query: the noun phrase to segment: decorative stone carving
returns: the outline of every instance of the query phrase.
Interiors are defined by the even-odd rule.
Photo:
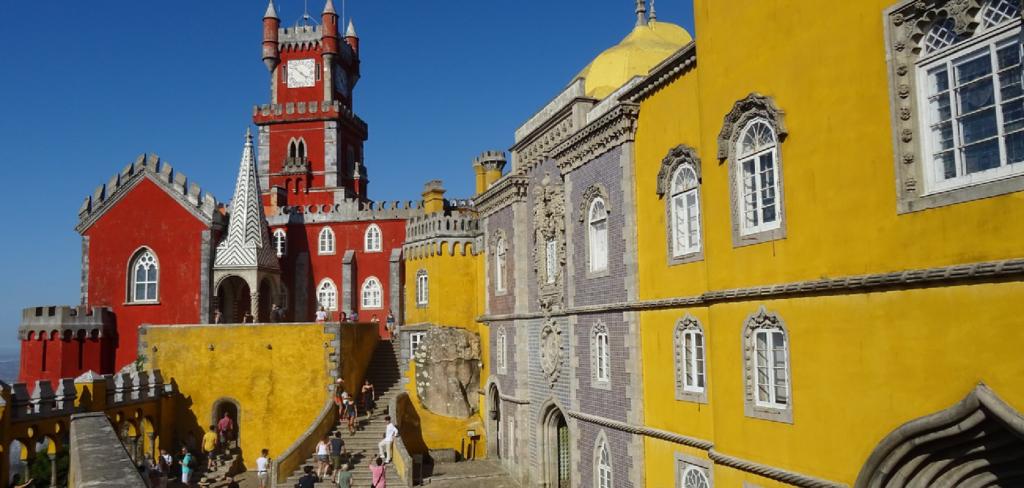
[[[681,400],[702,403],[707,403],[707,397],[705,392],[689,391],[685,390],[685,368],[686,362],[684,346],[684,334],[688,331],[696,331],[703,337],[704,331],[702,325],[699,320],[687,312],[685,316],[677,321],[674,332],[674,355],[675,385],[676,399]]]
[[[617,146],[634,140],[637,119],[639,112],[639,104],[622,103],[617,106],[552,149],[551,156],[557,159],[560,170],[565,173],[580,166]]]
[[[578,218],[579,222],[584,222],[588,219],[589,207],[592,201],[596,198],[600,197],[604,201],[606,211],[610,213],[612,210],[609,204],[609,199],[608,194],[602,185],[596,184],[591,186],[584,192],[582,196]]]
[[[451,327],[430,327],[413,357],[416,363],[416,382],[417,394],[424,407],[432,413],[453,418],[468,418],[475,413],[477,408],[476,391],[478,387],[481,361],[481,344],[478,336],[464,329]]]
[[[677,168],[683,164],[690,164],[693,168],[696,174],[698,181],[702,180],[701,161],[697,152],[695,149],[685,144],[680,144],[670,150],[668,154],[662,161],[661,169],[658,174],[656,192],[661,198],[671,190],[671,179]]]
[[[718,152],[717,157],[721,160],[729,158],[731,151],[735,146],[739,135],[748,121],[757,118],[764,118],[774,128],[780,144],[788,134],[785,122],[785,112],[777,106],[772,96],[764,96],[755,92],[736,102],[730,112],[724,117],[722,129],[718,137]]]
[[[566,258],[565,249],[564,190],[560,182],[560,177],[556,176],[559,182],[555,184],[549,173],[545,173],[540,185],[533,188],[534,207],[534,263],[538,284],[538,300],[542,311],[546,314],[561,307],[563,294],[563,268]]]
[[[550,384],[554,385],[559,379],[562,367],[564,355],[564,340],[562,333],[561,327],[557,321],[553,319],[548,319],[541,328],[540,333],[540,361],[542,370],[546,376]]]

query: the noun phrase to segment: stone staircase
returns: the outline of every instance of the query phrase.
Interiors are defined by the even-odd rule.
[[[375,350],[366,377],[374,386],[377,396],[376,407],[368,423],[362,409],[356,423],[357,431],[354,435],[350,435],[346,423],[340,421],[335,424],[330,434],[331,439],[338,431],[345,442],[346,455],[342,457],[342,462],[350,464],[355,487],[367,487],[371,485],[371,473],[367,466],[373,455],[379,453],[378,444],[382,439],[385,424],[384,417],[389,414],[388,409],[391,399],[401,391],[400,373],[398,366],[398,345],[382,339]],[[390,464],[387,469],[386,479],[389,487],[406,487],[396,469]],[[303,474],[301,467],[281,485],[288,488],[295,485]],[[337,487],[333,482],[333,476],[328,475],[316,487]],[[317,467],[316,457],[311,454],[301,466]],[[346,385],[350,394],[361,392],[362,385]]]
[[[201,460],[193,480],[197,481],[205,477],[219,481],[229,474],[237,474],[241,469],[241,452],[237,445],[237,441],[231,441],[228,445],[229,447],[228,454],[225,454],[222,449],[218,448],[213,458],[212,469],[208,470],[206,468],[205,459]]]

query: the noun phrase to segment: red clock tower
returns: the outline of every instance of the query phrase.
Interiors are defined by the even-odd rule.
[[[339,34],[339,18],[331,0],[327,0],[319,25],[310,25],[308,16],[291,28],[282,28],[272,0],[264,16],[263,59],[271,74],[271,103],[254,108],[253,121],[259,128],[259,169],[264,205],[270,207],[336,204],[349,199],[366,200],[368,179],[363,162],[363,144],[367,137],[367,125],[352,112],[353,89],[360,76],[359,43],[351,20],[343,37]]]

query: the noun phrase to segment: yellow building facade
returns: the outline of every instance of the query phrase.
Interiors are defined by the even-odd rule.
[[[1024,391],[1020,386],[1024,365],[1016,351],[1024,322],[1015,305],[1024,292],[1019,231],[1012,225],[1024,212],[1021,173],[1024,150],[1020,49],[1021,2],[884,1],[817,4],[815,2],[695,1],[697,40],[657,68],[622,98],[640,103],[636,137],[636,194],[639,300],[643,355],[644,425],[657,431],[645,440],[646,486],[981,486],[989,482],[1017,484],[1024,448],[1020,441]]]

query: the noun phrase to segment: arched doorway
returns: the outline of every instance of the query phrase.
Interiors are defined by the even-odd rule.
[[[541,410],[540,427],[540,450],[542,464],[540,486],[551,488],[568,488],[572,485],[571,462],[571,447],[568,423],[560,408],[550,402]]]
[[[211,412],[211,425],[218,425],[226,414],[232,421],[234,428],[233,435],[228,440],[228,449],[233,449],[240,446],[241,427],[240,416],[240,403],[236,400],[232,398],[221,398],[214,402]]]
[[[502,428],[501,402],[498,388],[496,384],[492,383],[489,388],[486,398],[487,414],[487,449],[488,457],[493,457],[499,459],[504,459]]]
[[[241,323],[245,314],[251,311],[250,287],[244,279],[238,276],[228,276],[221,281],[217,289],[217,298],[216,303],[222,314],[222,323]]]

